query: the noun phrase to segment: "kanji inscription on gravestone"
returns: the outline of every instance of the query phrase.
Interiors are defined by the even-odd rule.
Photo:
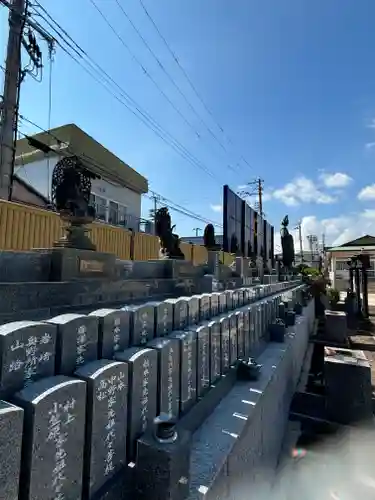
[[[211,317],[217,316],[219,313],[219,301],[220,293],[218,292],[213,292],[211,295]]]
[[[238,358],[239,358],[243,359],[245,355],[245,339],[244,318],[244,312],[241,310],[235,312],[237,327],[238,351]]]
[[[155,350],[146,348],[130,348],[125,351],[116,353],[115,356],[116,360],[127,363],[128,367],[129,383],[128,442],[128,458],[133,462],[135,458],[135,443],[138,438],[147,428],[153,421],[156,415],[157,399],[157,353]]]
[[[43,379],[33,383],[15,395],[15,402],[25,409],[25,420],[21,474],[22,498],[29,500],[34,499],[45,500],[81,499],[85,425],[86,393],[86,385],[83,381],[62,376]]]
[[[179,339],[180,345],[180,381],[181,379],[180,388],[180,412],[184,413],[192,407],[196,401],[197,381],[197,373],[196,369],[197,365],[197,351],[196,332],[192,330],[191,331],[177,332],[172,333],[171,337]]]
[[[201,398],[208,389],[210,385],[210,359],[209,355],[210,341],[210,331],[208,325],[199,326],[195,329],[197,337],[197,396]]]
[[[19,487],[19,481],[23,424],[24,413],[23,409],[0,400],[0,455],[1,459],[0,476],[0,498],[4,500],[9,500],[18,499]]]
[[[178,417],[179,413],[179,397],[180,375],[179,365],[180,361],[180,345],[178,339],[169,338],[158,338],[154,339],[147,344],[147,347],[155,349],[158,353],[158,397],[157,414],[165,413],[172,417]]]
[[[98,350],[99,358],[112,359],[115,352],[123,350],[129,347],[130,337],[130,317],[129,312],[121,310],[109,309],[104,308],[92,312],[88,315],[98,318],[99,323],[98,344]]]
[[[11,393],[19,390],[29,383],[43,377],[54,375],[55,363],[56,339],[56,327],[39,322],[23,321],[5,324],[0,326],[0,391],[1,397],[8,397]]]
[[[153,306],[148,304],[144,304],[142,305],[135,305],[125,306],[123,310],[129,311],[131,319],[131,336],[130,343],[131,345],[140,346],[144,345],[155,336],[155,311]]]
[[[47,321],[47,323],[57,325],[58,339],[58,348],[56,354],[56,372],[59,374],[71,375],[77,368],[85,363],[98,359],[98,319],[93,316],[88,316],[70,313],[57,316]]]
[[[171,303],[162,301],[163,302],[151,302],[147,305],[152,305],[155,310],[155,333],[157,337],[162,337],[169,334],[172,330],[173,326],[173,306]]]
[[[214,384],[221,374],[221,341],[220,322],[217,320],[213,320],[208,323],[208,325],[210,332],[210,384]]]
[[[232,313],[228,314],[229,325],[230,345],[230,364],[232,365],[237,361],[238,357],[238,340],[237,323],[237,319],[235,313]]]
[[[128,367],[124,362],[112,361],[102,359],[88,364],[77,370],[75,375],[87,381],[87,399],[88,403],[86,419],[86,455],[84,467],[84,480],[83,488],[85,497],[92,498],[126,463],[127,408],[128,384]]]
[[[188,322],[188,305],[187,301],[180,298],[175,299],[168,299],[164,302],[172,304],[173,310],[173,330],[183,330],[187,326]]]
[[[220,325],[221,337],[221,373],[224,374],[227,372],[230,366],[230,336],[229,319],[227,315],[220,317],[219,321]]]

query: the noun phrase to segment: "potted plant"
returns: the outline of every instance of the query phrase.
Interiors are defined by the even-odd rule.
[[[337,289],[333,288],[328,288],[327,291],[327,297],[331,308],[334,309],[335,309],[340,299],[340,293]]]

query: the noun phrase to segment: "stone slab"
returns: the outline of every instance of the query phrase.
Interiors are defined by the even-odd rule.
[[[100,252],[87,250],[82,250],[70,248],[55,248],[50,250],[51,254],[51,266],[50,281],[70,281],[78,279],[88,279],[92,278],[97,279],[113,279],[115,275],[115,264],[116,258],[114,254]]]
[[[340,311],[335,311],[325,310],[325,338],[340,343],[346,343],[348,336],[347,313]]]
[[[128,311],[104,308],[93,311],[88,315],[98,318],[99,327],[98,334],[98,358],[112,359],[115,352],[124,350],[129,347],[130,341],[130,316]]]

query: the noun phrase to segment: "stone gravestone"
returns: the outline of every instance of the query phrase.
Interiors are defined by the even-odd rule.
[[[157,398],[157,414],[165,413],[171,417],[178,417],[179,413],[180,387],[180,344],[178,339],[169,338],[157,338],[150,341],[146,346],[156,350],[158,354]]]
[[[195,330],[197,338],[197,397],[199,398],[203,396],[207,391],[210,387],[210,330],[207,324],[206,325],[198,326]]]
[[[198,308],[200,307],[199,300],[198,296],[194,296],[190,297],[182,298],[187,302],[188,310],[188,325],[193,325],[198,324],[200,319],[199,314],[200,309]]]
[[[230,313],[228,314],[229,326],[230,348],[230,365],[232,365],[237,361],[238,357],[238,340],[237,323],[237,319],[235,313]]]
[[[21,499],[26,500],[36,499],[45,500],[80,499],[82,494],[82,481],[85,427],[86,397],[86,385],[84,381],[64,376],[57,376],[40,380],[31,384],[15,395],[14,402],[25,409],[25,420],[22,451],[21,477],[20,482],[22,486]]]
[[[227,297],[226,292],[219,292],[219,309],[218,314],[224,314],[227,310]]]
[[[244,316],[244,312],[243,310],[239,310],[235,312],[236,320],[237,335],[238,343],[238,358],[244,359],[245,355],[245,335]]]
[[[98,359],[98,320],[96,317],[70,313],[57,316],[47,321],[46,323],[56,325],[58,336],[56,354],[56,374],[70,375],[80,366],[86,363]]]
[[[232,311],[235,307],[234,295],[234,291],[232,290],[227,290],[224,292],[226,296],[226,311]]]
[[[230,364],[230,336],[229,319],[227,315],[225,315],[219,318],[221,337],[221,374],[223,375],[229,370]]]
[[[250,316],[250,312],[251,308],[247,305],[242,308],[243,315],[243,319],[244,351],[244,355],[245,359],[248,359],[250,355],[251,351],[251,335]]]
[[[135,346],[143,346],[155,336],[155,311],[153,306],[148,304],[144,304],[142,305],[135,305],[125,306],[122,310],[128,311],[130,315],[131,332],[130,341],[130,345]]]
[[[153,421],[156,416],[157,404],[157,380],[158,356],[156,350],[145,348],[131,348],[115,354],[115,359],[122,362],[126,362],[128,366],[129,386],[128,413],[128,436],[127,443],[128,459],[134,462],[135,458],[136,445],[136,441]]]
[[[4,398],[21,389],[27,384],[40,378],[54,375],[55,365],[56,341],[56,327],[39,322],[22,321],[5,324],[0,326],[0,395]]]
[[[221,339],[220,322],[216,319],[207,323],[210,333],[210,385],[214,384],[220,378],[221,374]]]
[[[172,304],[173,310],[173,330],[181,330],[185,329],[188,323],[188,304],[186,300],[178,298],[176,299],[168,299],[164,302]]]
[[[115,352],[123,350],[129,347],[130,337],[130,317],[127,311],[111,309],[100,309],[88,314],[97,318],[98,318],[99,324],[98,349],[98,358],[112,359]]]
[[[92,499],[126,464],[127,412],[128,384],[128,366],[124,363],[102,359],[85,365],[77,370],[75,375],[86,381],[87,385],[86,439],[85,444],[85,457],[83,477],[83,488],[84,498]]]
[[[218,292],[213,292],[211,295],[211,314],[210,316],[211,318],[217,316],[219,313],[219,298],[221,294]]]
[[[245,289],[241,288],[237,290],[237,303],[236,307],[238,308],[243,306],[245,301],[244,294],[244,290]]]
[[[175,338],[179,340],[180,344],[180,415],[185,413],[196,403],[197,383],[197,348],[196,331],[185,331],[183,332],[173,332],[170,338]]]
[[[155,315],[155,333],[156,337],[162,337],[168,335],[172,331],[173,327],[173,306],[170,302],[163,301],[159,302],[150,302],[145,305],[151,305],[154,307]]]
[[[257,334],[256,336],[257,328],[257,307],[256,305],[252,305],[249,310],[250,328],[250,338],[251,350],[253,353],[255,348],[256,350],[258,340],[257,339]]]
[[[4,500],[14,500],[18,499],[22,441],[24,410],[18,407],[0,400],[0,455],[1,459],[0,476],[0,498]]]

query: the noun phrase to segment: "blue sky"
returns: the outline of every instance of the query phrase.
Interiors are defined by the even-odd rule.
[[[215,178],[183,159],[94,81],[58,47],[53,66],[52,127],[74,122],[149,179],[151,188],[206,218],[221,222],[222,184],[227,183],[234,189],[257,176],[264,178],[266,192],[264,209],[269,220],[277,226],[287,212],[292,223],[302,219],[304,235],[325,232],[328,243],[339,242],[369,232],[375,233],[375,187],[372,175],[375,157],[375,67],[373,60],[375,45],[375,3],[371,0],[237,0],[143,1],[215,118],[209,115],[164,46],[138,0],[119,0],[184,96],[179,93],[146,48],[114,0],[95,0],[143,66],[184,117],[179,115],[104,22],[89,0],[39,1],[83,48],[165,129],[186,147]],[[43,82],[38,83],[29,78],[22,88],[21,113],[47,129],[48,124],[48,81],[47,70]],[[180,235],[191,235],[193,227],[205,228],[203,223],[172,214]],[[1,8],[0,46],[5,47],[7,9]],[[29,133],[33,130],[22,124],[22,130]],[[146,213],[150,203],[146,201],[143,207]],[[225,134],[217,127],[216,122],[223,127]]]

